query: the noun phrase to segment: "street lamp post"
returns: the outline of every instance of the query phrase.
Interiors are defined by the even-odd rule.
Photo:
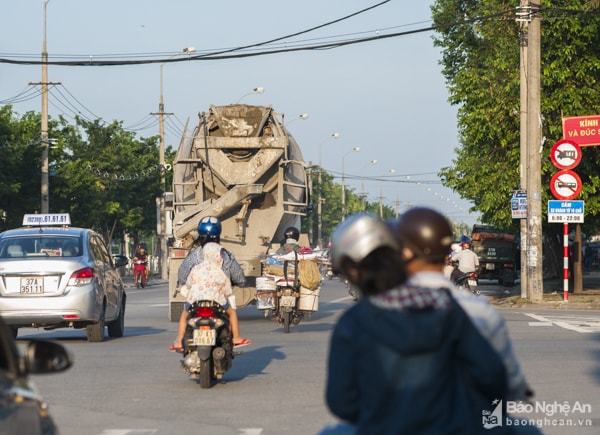
[[[159,163],[161,178],[161,189],[163,194],[160,200],[160,232],[159,236],[160,244],[160,261],[161,279],[168,279],[167,268],[168,259],[167,252],[166,219],[165,204],[164,194],[166,190],[166,177],[165,154],[164,115],[165,117],[163,93],[163,71],[164,63],[160,63],[160,77],[159,116],[159,132],[160,136],[159,153]],[[197,50],[193,47],[186,47],[179,53],[170,56],[167,60],[171,59],[182,54],[191,54]]]
[[[244,97],[254,94],[261,94],[263,93],[265,89],[262,87],[255,87],[252,92],[247,93],[241,96],[236,103],[237,104],[239,104]]]
[[[293,119],[288,123],[284,125],[287,127],[292,123],[299,120],[305,120],[309,118],[309,114],[305,113],[302,114],[301,114],[296,118]]]
[[[383,200],[382,192],[383,178],[380,182],[380,196],[379,200],[380,218],[384,219],[383,218],[383,207],[382,198]],[[392,169],[388,170],[388,173],[391,174],[395,173],[395,169]]]
[[[364,187],[364,169],[368,166],[377,164],[378,161],[375,159],[370,161],[370,162],[363,166],[361,173],[361,208],[364,212],[365,205],[365,201],[366,195]]]
[[[342,171],[341,176],[342,176],[341,180],[342,196],[342,212],[341,221],[343,222],[345,218],[345,211],[346,213],[345,206],[345,170],[344,165],[345,157],[353,152],[358,152],[360,151],[360,147],[355,147],[342,156]]]
[[[322,204],[323,200],[322,195],[322,172],[323,170],[321,158],[321,145],[325,142],[330,139],[337,139],[340,137],[340,133],[335,132],[325,139],[319,143],[318,148],[318,159],[319,157],[318,166],[319,166],[318,173],[318,179],[319,189],[317,209],[318,220],[317,229],[317,234],[318,246],[323,249],[322,230]]]

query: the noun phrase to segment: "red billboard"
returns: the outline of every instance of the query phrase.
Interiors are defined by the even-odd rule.
[[[589,146],[600,145],[600,115],[588,115],[590,116],[569,117],[565,117],[562,119],[563,129],[563,138],[574,142],[580,146]]]

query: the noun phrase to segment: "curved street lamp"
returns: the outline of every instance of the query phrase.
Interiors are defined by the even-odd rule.
[[[342,182],[341,180],[342,186],[341,184],[342,190],[342,215],[341,219],[343,223],[345,216],[345,211],[346,213],[345,206],[345,172],[344,167],[345,157],[353,152],[360,152],[360,147],[354,147],[354,148],[346,153],[342,156]]]
[[[322,173],[323,171],[321,159],[321,145],[325,142],[330,139],[337,139],[340,137],[340,133],[334,132],[328,137],[321,141],[318,146],[318,178],[319,190],[318,195],[317,214],[318,218],[317,231],[317,239],[318,245],[321,249],[323,247],[322,234],[322,205],[323,201],[322,196]]]
[[[265,89],[262,87],[255,87],[252,92],[247,93],[241,96],[236,103],[237,104],[239,104],[244,97],[254,94],[261,94],[263,93]]]
[[[380,195],[379,200],[380,218],[384,219],[383,218],[383,209],[382,200],[383,198],[382,193],[382,189],[383,179],[381,179],[380,184]],[[391,174],[395,173],[395,169],[392,169],[388,170],[388,173]]]
[[[365,165],[364,165],[361,171],[361,208],[364,212],[365,201],[366,195],[364,187],[364,170],[367,166],[371,166],[377,164],[378,162],[375,158]]]
[[[292,123],[299,120],[305,120],[309,118],[309,114],[305,113],[301,114],[297,117],[291,120],[289,123],[285,124],[286,127],[290,125]]]

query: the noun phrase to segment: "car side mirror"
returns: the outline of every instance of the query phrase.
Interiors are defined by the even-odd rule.
[[[119,268],[120,267],[126,266],[129,262],[128,258],[126,256],[122,255],[114,255],[113,258],[115,263],[115,267]]]
[[[73,359],[69,351],[62,345],[51,341],[43,340],[31,340],[28,344],[26,350],[25,355],[22,359],[22,365],[26,372],[30,374],[40,374],[60,372],[66,370],[72,366]]]

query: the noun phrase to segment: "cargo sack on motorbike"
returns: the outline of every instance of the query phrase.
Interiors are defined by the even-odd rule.
[[[298,277],[300,282],[302,286],[311,290],[317,289],[319,285],[321,280],[321,276],[319,268],[316,262],[309,260],[300,260],[298,263]]]
[[[264,260],[265,268],[265,272],[269,275],[284,276],[284,262],[278,259],[273,256],[269,256]],[[288,264],[288,273],[293,275],[295,273],[294,268],[294,262],[290,261]]]

